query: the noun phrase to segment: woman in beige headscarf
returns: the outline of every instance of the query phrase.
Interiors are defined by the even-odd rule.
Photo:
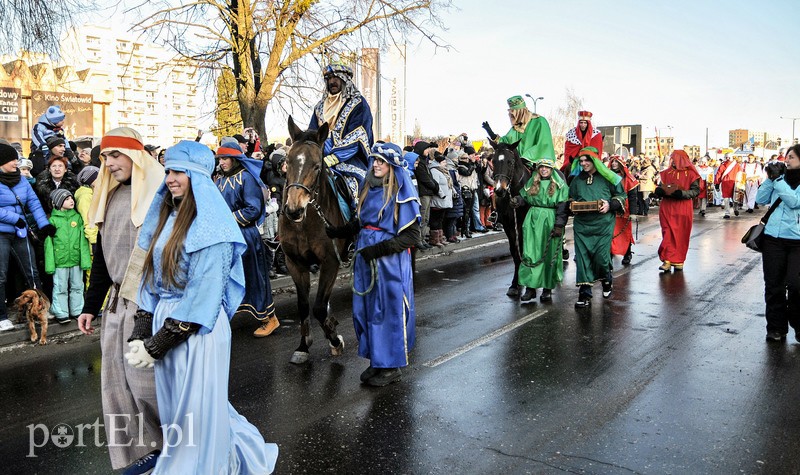
[[[154,465],[157,455],[152,448],[163,446],[156,398],[154,373],[152,369],[137,369],[125,364],[123,355],[128,348],[127,341],[135,327],[138,308],[136,304],[144,253],[136,244],[138,233],[151,203],[164,178],[164,168],[145,151],[142,137],[133,129],[123,127],[109,131],[101,140],[102,163],[89,212],[89,221],[98,225],[99,231],[88,289],[85,295],[83,311],[78,321],[79,329],[86,335],[94,333],[91,322],[98,314],[111,287],[101,324],[101,394],[111,465],[116,470],[135,463],[137,467]],[[119,416],[125,417],[125,424],[120,428]]]

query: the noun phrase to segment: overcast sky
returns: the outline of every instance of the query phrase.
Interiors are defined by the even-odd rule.
[[[779,116],[800,117],[800,49],[797,42],[800,6],[796,1],[630,1],[513,1],[457,0],[460,10],[446,15],[448,30],[442,34],[456,51],[433,53],[433,48],[423,43],[409,50],[407,123],[410,129],[418,118],[425,134],[448,134],[466,131],[475,139],[483,136],[479,123],[488,119],[497,132],[508,128],[505,99],[515,94],[546,98],[538,103],[538,112],[546,117],[563,105],[566,87],[572,88],[594,115],[596,125],[642,124],[645,137],[654,136],[654,127],[659,127],[666,136],[670,125],[678,147],[685,144],[705,145],[705,128],[709,128],[709,146],[727,146],[729,129],[740,128],[778,133],[788,142],[792,136],[792,120],[781,120]],[[800,120],[796,134],[800,138]]]
[[[466,131],[474,140],[485,136],[479,124],[487,119],[500,134],[508,128],[506,99],[513,95],[544,96],[536,111],[548,118],[564,103],[566,88],[571,88],[593,114],[595,125],[642,124],[645,138],[654,136],[654,127],[660,128],[662,137],[671,131],[677,147],[687,144],[705,146],[705,129],[709,128],[709,146],[727,146],[729,129],[740,128],[777,133],[788,143],[792,134],[792,122],[779,117],[800,117],[800,48],[797,40],[800,8],[797,0],[691,0],[542,1],[538,0],[454,0],[457,8],[442,15],[447,29],[439,33],[452,49],[435,51],[429,43],[416,39],[408,44],[406,133],[411,133],[417,119],[424,135],[447,135]],[[275,137],[286,136],[285,118],[268,118],[268,132]],[[307,121],[309,117],[298,117],[301,124]],[[800,119],[796,134],[800,138]]]

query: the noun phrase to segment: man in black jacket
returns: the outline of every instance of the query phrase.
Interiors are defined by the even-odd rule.
[[[431,247],[427,244],[427,236],[430,230],[428,225],[430,214],[430,205],[432,196],[438,195],[439,191],[438,183],[432,177],[429,168],[429,158],[437,149],[436,144],[420,141],[414,145],[413,151],[419,156],[419,162],[415,170],[420,200],[421,228],[421,239],[418,248],[423,249],[427,249]]]

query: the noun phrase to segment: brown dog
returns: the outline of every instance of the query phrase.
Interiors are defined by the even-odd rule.
[[[39,321],[41,328],[41,337],[39,340],[39,345],[45,345],[47,341],[46,337],[48,325],[48,313],[50,306],[50,301],[42,291],[38,289],[32,289],[24,291],[15,301],[15,304],[21,316],[24,316],[27,320],[32,342],[36,342],[37,334],[35,327],[35,321]]]

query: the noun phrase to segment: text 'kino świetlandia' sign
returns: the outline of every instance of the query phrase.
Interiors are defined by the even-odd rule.
[[[0,137],[5,138],[18,139],[22,137],[21,123],[19,115],[21,110],[21,90],[16,88],[6,88],[4,87],[0,89]]]
[[[50,105],[59,105],[66,116],[65,123],[63,127],[66,137],[71,138],[87,135],[93,135],[93,96],[89,94],[80,94],[68,92],[57,92],[32,90],[31,95],[31,103],[33,122],[37,121]]]

